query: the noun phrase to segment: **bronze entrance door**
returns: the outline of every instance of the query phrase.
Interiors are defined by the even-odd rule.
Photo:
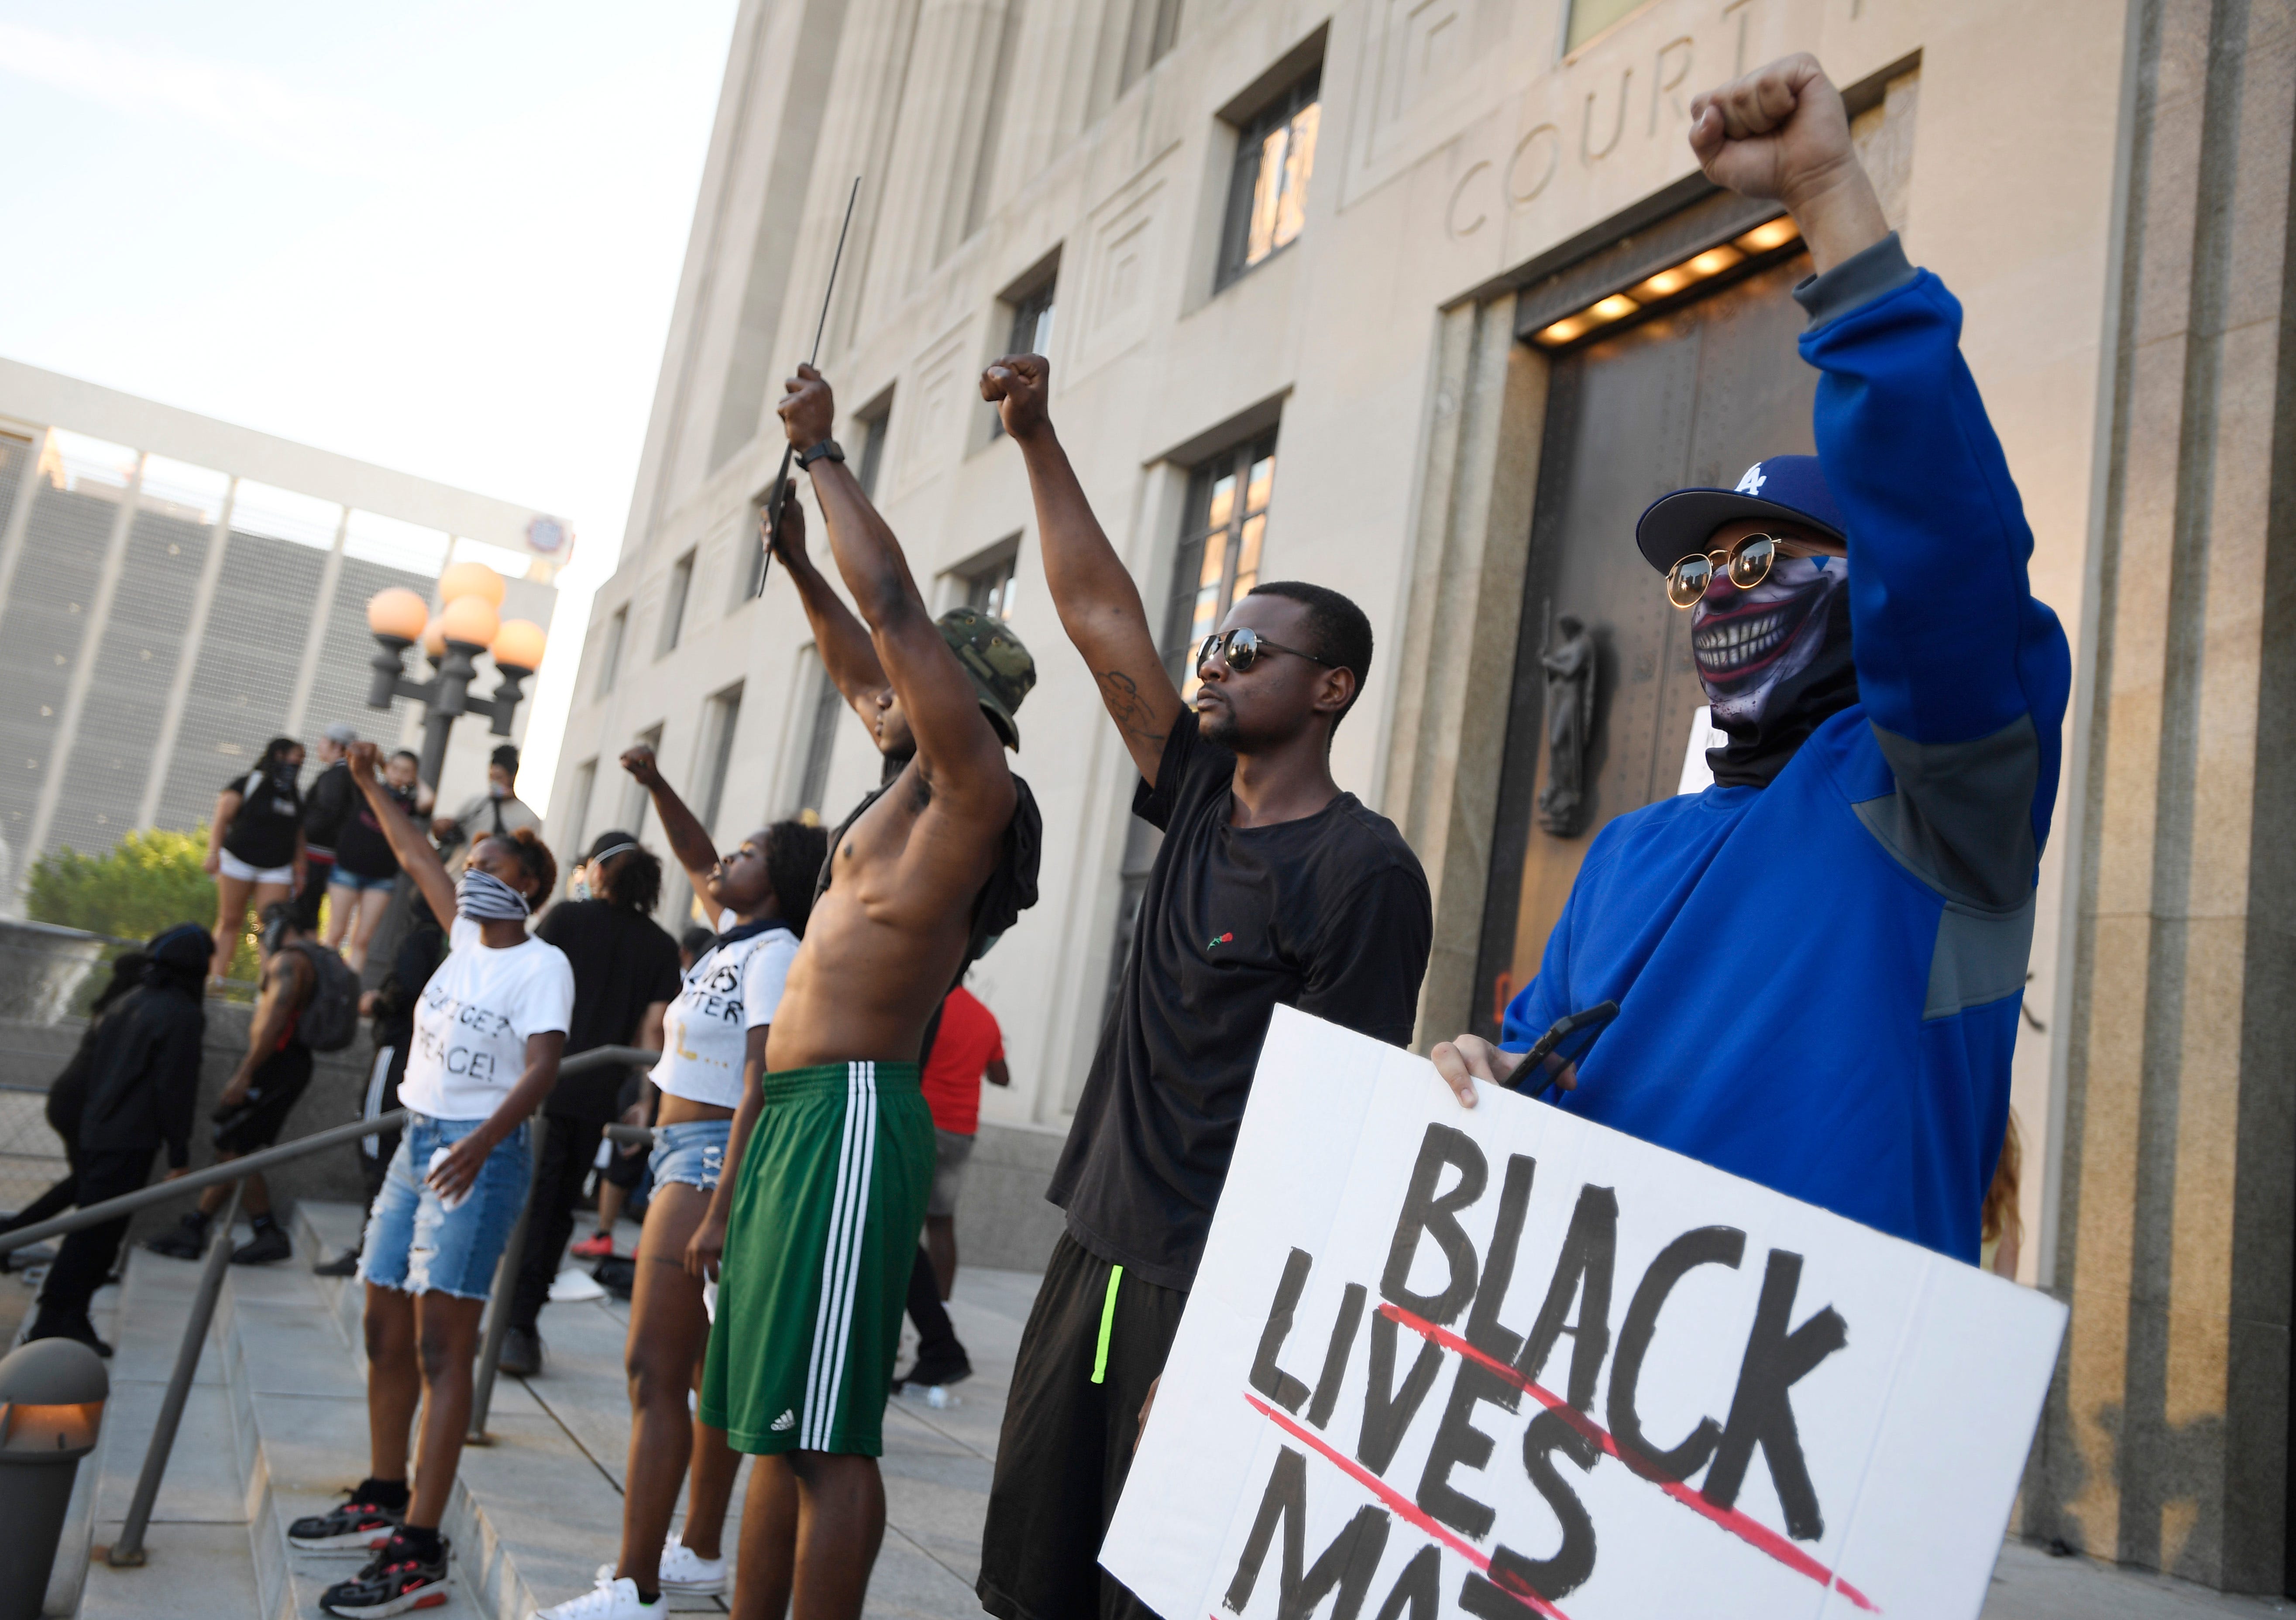
[[[1804,318],[1789,290],[1810,268],[1799,253],[1697,301],[1557,356],[1553,362],[1482,941],[1473,1029],[1495,1036],[1504,1002],[1533,977],[1589,842],[1610,819],[1677,791],[1695,712],[1705,701],[1688,654],[1688,613],[1674,609],[1632,541],[1635,520],[1654,498],[1679,487],[1732,487],[1747,466],[1768,454],[1809,453],[1816,376],[1794,348]],[[1551,747],[1545,650],[1565,646],[1565,619],[1578,621],[1590,642],[1593,692],[1575,817],[1550,794],[1546,821],[1576,821],[1575,831],[1542,826],[1541,798],[1561,765],[1567,782],[1572,716],[1566,716]],[[1581,687],[1558,682],[1558,697],[1570,702]]]

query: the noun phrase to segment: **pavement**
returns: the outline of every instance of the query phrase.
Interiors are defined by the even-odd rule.
[[[49,1611],[99,1620],[316,1614],[318,1590],[356,1568],[357,1559],[292,1553],[279,1531],[289,1518],[322,1510],[365,1472],[365,1411],[355,1289],[310,1277],[308,1267],[356,1231],[355,1209],[309,1204],[298,1221],[298,1256],[282,1266],[235,1269],[158,1501],[144,1569],[89,1568],[83,1594],[61,1569]],[[456,1584],[437,1616],[524,1619],[533,1607],[581,1593],[618,1543],[628,1423],[622,1361],[627,1306],[607,1298],[550,1305],[542,1322],[547,1358],[539,1378],[501,1381],[488,1426],[495,1444],[467,1450],[447,1530],[456,1543]],[[977,1370],[944,1407],[897,1396],[886,1419],[887,1534],[868,1594],[867,1616],[975,1620],[979,1541],[1013,1354],[1039,1279],[1030,1273],[965,1268],[950,1310]],[[83,1468],[80,1510],[64,1554],[117,1535],[175,1351],[198,1268],[137,1253],[122,1286],[98,1296],[98,1326],[117,1339],[112,1400],[95,1469]],[[2004,1548],[1982,1620],[2184,1620],[2290,1613],[2284,1600],[2240,1597],[2012,1542]],[[681,1612],[726,1613],[721,1600],[672,1600]],[[742,1494],[738,1484],[726,1542],[735,1542]],[[626,1253],[636,1236],[627,1223],[618,1235]]]

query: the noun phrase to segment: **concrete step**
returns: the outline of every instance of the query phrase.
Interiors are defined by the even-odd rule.
[[[540,1377],[499,1381],[488,1425],[494,1444],[465,1449],[446,1531],[456,1544],[458,1585],[482,1598],[479,1612],[524,1620],[533,1608],[586,1591],[599,1565],[618,1556],[629,1421],[623,1356],[627,1305],[613,1298],[549,1305],[541,1323],[546,1358]],[[966,1268],[951,1313],[979,1372],[944,1409],[898,1398],[886,1417],[888,1531],[873,1578],[866,1614],[931,1620],[970,1620],[980,1612],[972,1587],[1004,1390],[1037,1279],[1034,1274]],[[356,1233],[357,1211],[308,1202],[299,1213],[298,1248],[332,1255]],[[357,1344],[358,1285],[316,1280],[347,1343]],[[725,1544],[736,1544],[748,1469],[736,1483]],[[671,1599],[673,1611],[725,1612],[720,1599]],[[634,1250],[638,1230],[626,1222],[616,1234],[622,1253]],[[353,1462],[340,1482],[348,1486],[364,1470]],[[364,1428],[351,1458],[365,1459]]]

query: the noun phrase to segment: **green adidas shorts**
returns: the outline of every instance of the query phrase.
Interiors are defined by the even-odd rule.
[[[849,1062],[767,1074],[762,1082],[764,1105],[743,1154],[733,1198],[700,1403],[701,1420],[724,1431],[734,1449],[755,1455],[799,1450],[877,1457],[910,1276],[936,1166],[936,1138],[914,1063]]]

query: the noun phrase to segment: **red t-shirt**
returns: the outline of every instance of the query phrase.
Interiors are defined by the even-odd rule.
[[[960,985],[947,998],[931,1053],[919,1081],[937,1128],[954,1134],[972,1135],[977,1132],[981,1081],[989,1062],[1004,1059],[1000,1028],[989,1010]]]

